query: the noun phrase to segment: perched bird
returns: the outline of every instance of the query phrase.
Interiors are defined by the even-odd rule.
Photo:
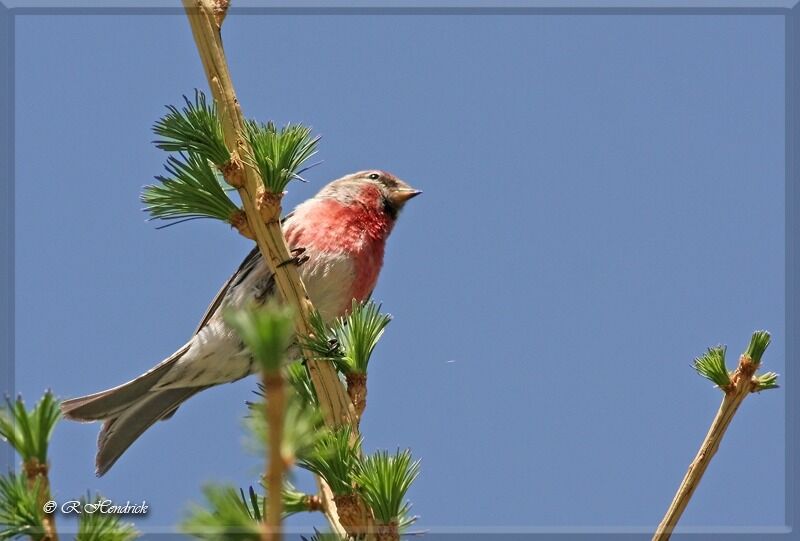
[[[250,302],[262,304],[279,295],[273,276],[258,250],[254,249],[222,288],[207,310],[192,338],[168,358],[135,379],[114,388],[63,402],[61,408],[65,418],[81,421],[104,421],[98,440],[96,471],[98,476],[103,475],[138,437],[157,420],[171,417],[181,403],[200,391],[219,384],[236,381],[254,372],[256,368],[253,359],[233,329],[226,324],[222,315],[227,308],[243,306]],[[364,171],[349,175],[328,184],[314,197],[302,203],[284,219],[282,227],[289,249],[302,254],[298,259],[300,273],[310,298],[324,320],[329,321],[346,314],[354,298],[360,301],[367,298],[375,286],[382,265],[386,241],[404,204],[420,193],[398,178],[384,171]]]

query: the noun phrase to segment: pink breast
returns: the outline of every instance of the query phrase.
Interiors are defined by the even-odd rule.
[[[290,248],[302,247],[319,253],[346,254],[351,260],[355,271],[353,284],[341,284],[351,289],[346,306],[342,306],[342,314],[350,308],[350,299],[363,300],[374,290],[382,266],[386,239],[393,225],[387,216],[379,209],[359,204],[347,206],[334,199],[320,199],[309,201],[298,207],[293,217],[286,225],[285,235]]]
[[[356,278],[353,286],[352,297],[359,301],[363,301],[372,292],[376,285],[379,274],[382,267],[385,242],[383,242],[370,253],[362,253],[356,256],[354,260],[354,264],[356,272]]]

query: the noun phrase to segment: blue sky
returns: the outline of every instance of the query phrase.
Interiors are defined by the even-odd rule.
[[[367,412],[362,424],[367,449],[409,447],[422,459],[422,474],[409,494],[422,527],[652,527],[659,521],[717,409],[721,395],[691,369],[691,360],[711,345],[728,344],[732,364],[757,327],[774,332],[765,368],[784,373],[784,22],[780,16],[694,15],[559,15],[309,15],[229,16],[224,40],[236,87],[247,117],[310,124],[322,137],[321,164],[308,173],[309,183],[290,186],[287,209],[338,176],[364,168],[386,168],[426,192],[409,204],[393,234],[375,297],[395,316],[373,359]],[[157,232],[140,209],[139,192],[161,170],[164,155],[151,145],[150,125],[172,104],[206,82],[183,16],[18,16],[16,94],[16,389],[32,402],[49,386],[63,398],[106,388],[136,376],[183,344],[218,288],[251,247],[220,223],[193,222]],[[148,532],[176,525],[207,480],[249,485],[260,470],[260,459],[244,451],[241,419],[255,382],[251,379],[204,392],[143,436],[102,480],[92,474],[97,425],[60,424],[52,443],[52,480],[57,500],[73,499],[95,489],[117,501],[147,499],[152,513],[137,524]],[[784,523],[784,393],[781,389],[747,399],[681,522],[688,526],[776,526]],[[758,482],[742,484],[742,464],[758,470]],[[294,525],[320,523],[303,516]]]

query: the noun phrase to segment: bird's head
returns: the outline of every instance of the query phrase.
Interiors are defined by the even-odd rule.
[[[321,190],[317,196],[319,198],[333,198],[346,205],[359,204],[371,209],[379,210],[387,215],[391,220],[395,220],[407,201],[423,192],[413,188],[405,182],[390,173],[379,170],[367,170],[348,175],[330,183]]]

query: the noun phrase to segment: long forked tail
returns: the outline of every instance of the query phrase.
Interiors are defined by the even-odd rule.
[[[66,418],[74,420],[88,422],[101,420],[105,422],[98,438],[98,451],[96,459],[96,472],[98,476],[103,475],[138,437],[157,420],[170,417],[181,403],[206,387],[193,387],[153,390],[153,388],[161,379],[188,350],[189,343],[149,371],[131,381],[108,390],[64,401],[61,405],[61,411]]]

